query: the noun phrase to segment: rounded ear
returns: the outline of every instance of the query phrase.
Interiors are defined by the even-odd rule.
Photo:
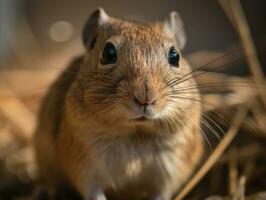
[[[95,42],[96,42],[98,33],[101,26],[109,21],[109,17],[106,13],[103,8],[97,8],[91,15],[87,21],[85,25],[83,30],[82,37],[83,43],[87,50],[94,48]]]
[[[164,22],[163,26],[165,31],[168,35],[172,37],[173,36],[175,37],[177,44],[180,49],[183,49],[186,43],[186,39],[185,32],[182,20],[180,16],[176,11],[172,11]]]

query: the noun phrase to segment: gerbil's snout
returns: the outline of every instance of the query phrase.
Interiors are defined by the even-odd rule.
[[[146,79],[143,84],[135,89],[133,93],[133,97],[134,101],[137,105],[146,107],[147,106],[155,104],[156,100],[156,96],[154,91],[149,87],[148,82]]]
[[[137,80],[134,85],[132,93],[132,100],[134,115],[134,119],[151,119],[155,117],[157,100],[158,100],[158,92],[156,88],[152,82],[145,78],[144,80]]]
[[[156,101],[156,99],[152,98],[150,98],[146,93],[146,97],[145,99],[137,95],[134,95],[133,97],[136,104],[140,106],[144,106],[145,107],[150,105],[154,105]]]

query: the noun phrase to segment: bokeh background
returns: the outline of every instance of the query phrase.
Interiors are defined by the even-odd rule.
[[[54,56],[64,62],[73,56],[83,51],[82,45],[80,41],[80,35],[84,22],[95,8],[101,6],[112,16],[120,17],[130,19],[148,21],[161,20],[165,18],[171,10],[177,10],[181,15],[184,22],[188,40],[185,50],[186,55],[201,51],[221,52],[239,46],[239,38],[232,25],[226,16],[217,0],[204,0],[200,1],[190,0],[148,0],[144,1],[138,0],[134,1],[120,0],[107,1],[107,0],[37,0],[0,0],[0,56],[1,68],[7,67],[25,67],[29,68],[48,67],[47,65],[57,65],[55,61],[50,63],[45,60]],[[251,28],[253,37],[258,48],[263,49],[266,40],[266,28],[265,24],[266,16],[265,8],[266,4],[264,0],[242,0],[241,2]],[[31,65],[26,62],[40,60],[45,64]],[[262,49],[259,53],[261,61],[264,66],[265,60],[262,55],[263,51]]]

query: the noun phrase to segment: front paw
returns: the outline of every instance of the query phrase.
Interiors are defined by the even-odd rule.
[[[170,196],[166,194],[159,194],[150,199],[153,200],[168,200],[172,199],[168,197]]]
[[[95,195],[89,196],[87,200],[107,200],[104,194],[97,194],[99,195]]]
[[[33,198],[35,200],[54,200],[55,198],[56,190],[52,188],[43,186],[40,186],[36,187],[34,191]]]
[[[104,193],[103,188],[102,190],[99,186],[95,186],[90,188],[87,200],[107,200],[107,199]]]

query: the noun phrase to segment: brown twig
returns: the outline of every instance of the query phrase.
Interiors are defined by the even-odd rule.
[[[21,141],[23,143],[27,143],[32,139],[32,135],[35,125],[35,119],[36,121],[34,114],[26,107],[22,101],[21,102],[15,92],[13,92],[11,88],[7,87],[8,86],[1,85],[0,89],[1,93],[6,95],[6,98],[0,98],[0,110],[8,119],[12,124],[19,128],[22,132],[21,134],[17,135],[16,134],[17,139]]]
[[[228,187],[228,188],[230,196],[231,196],[236,193],[238,183],[237,178],[238,180],[237,162],[237,160],[235,158],[236,150],[234,149],[229,152],[229,158],[228,162],[229,172],[228,176],[229,174],[228,182],[229,180]]]
[[[241,106],[238,110],[227,133],[223,139],[204,164],[202,166],[178,194],[175,200],[180,200],[184,198],[202,178],[210,169],[217,161],[222,154],[230,143],[231,143],[233,139],[236,135],[241,125],[241,124],[245,117],[247,113],[247,109],[245,106]]]
[[[263,73],[261,65],[258,58],[256,50],[250,31],[245,15],[240,2],[239,0],[219,0],[219,1],[221,5],[228,17],[232,22],[238,33],[240,37],[244,52],[255,82],[256,82],[258,86],[259,86],[259,83],[263,83],[265,82]],[[264,103],[264,109],[266,106],[266,96],[263,89],[259,87],[258,87],[259,94],[260,94],[261,97]],[[254,56],[249,56],[252,55]]]
[[[241,176],[238,183],[238,186],[237,190],[232,198],[232,200],[244,200],[245,198],[245,190],[246,178],[245,176]]]

